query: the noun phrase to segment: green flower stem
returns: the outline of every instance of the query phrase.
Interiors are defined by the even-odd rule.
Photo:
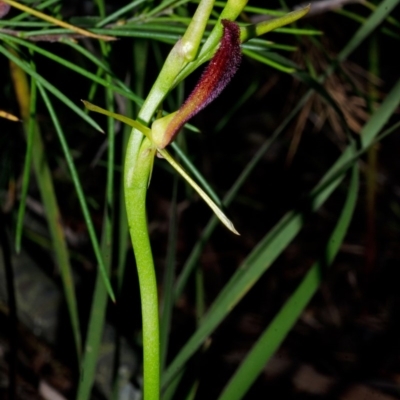
[[[158,400],[160,393],[160,347],[157,285],[147,225],[146,210],[146,193],[156,150],[149,137],[143,138],[143,134],[148,135],[141,129],[134,128],[128,142],[124,172],[124,182],[125,198],[129,228],[138,272],[141,298],[142,318],[144,381],[144,400]],[[184,67],[196,57],[204,30],[215,0],[202,0],[191,23],[182,39],[178,41],[170,53],[162,69],[140,111],[137,119],[139,123],[146,125],[150,123],[152,117],[162,101],[172,88],[177,77]],[[231,11],[230,17],[236,17],[245,5],[248,0],[230,0],[224,12]],[[208,46],[215,49],[222,34],[222,25],[219,32],[215,34],[216,40]]]
[[[142,318],[144,381],[144,400],[158,400],[160,392],[160,352],[157,284],[147,225],[146,210],[146,193],[156,151],[150,140],[146,138],[141,142],[140,148],[134,140],[129,141],[126,156],[124,179],[125,198],[129,228],[136,261],[139,280],[141,300]]]
[[[144,400],[158,400],[160,393],[160,346],[157,285],[153,260],[149,238],[146,215],[146,193],[155,155],[155,149],[148,138],[143,138],[143,132],[134,128],[129,139],[125,158],[124,181],[125,199],[130,233],[135,256],[139,279],[142,314],[142,321],[144,380]],[[192,47],[185,41],[185,46],[189,51],[189,55],[179,54],[182,49],[182,41],[178,42],[172,50],[139,113],[138,118],[139,122],[148,125],[151,119],[161,102],[171,89],[174,80],[182,68],[197,51],[197,47],[201,41],[205,26],[203,21],[201,29],[195,29],[192,25],[190,39],[196,42]],[[202,8],[202,18],[197,18],[195,23],[199,24],[201,19],[208,21],[212,6]],[[214,0],[202,0],[202,4],[213,4]]]

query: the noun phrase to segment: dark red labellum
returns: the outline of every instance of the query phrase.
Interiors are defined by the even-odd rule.
[[[173,141],[182,126],[191,118],[215,99],[223,90],[238,70],[241,60],[240,37],[240,27],[234,22],[225,19],[221,21],[223,26],[223,35],[218,49],[201,76],[199,81],[190,95],[169,123],[163,136],[163,140],[159,147],[163,148]]]

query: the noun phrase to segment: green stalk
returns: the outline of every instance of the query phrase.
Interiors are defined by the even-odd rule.
[[[69,259],[68,247],[66,242],[62,225],[62,218],[58,205],[50,169],[47,162],[41,132],[33,114],[36,109],[36,86],[38,82],[32,78],[31,86],[29,86],[27,75],[15,62],[11,61],[10,64],[11,74],[16,94],[28,139],[28,146],[32,147],[31,154],[37,182],[43,203],[53,248],[58,266],[59,266],[65,295],[71,322],[72,331],[75,343],[77,361],[79,362],[82,351],[82,341],[81,337],[77,303],[72,273],[72,269]],[[17,251],[19,251],[23,226],[24,207],[21,203],[18,217],[16,242],[17,244]],[[29,181],[29,175],[25,169],[24,176],[21,202],[24,202],[27,194]],[[11,53],[15,59],[21,61],[16,53]],[[52,109],[51,102],[45,104]],[[30,167],[30,162],[27,160],[25,164]]]
[[[376,208],[378,181],[377,177],[378,173],[379,151],[379,144],[373,144],[368,150],[367,154],[368,166],[365,172],[366,176],[366,225],[365,268],[365,282],[367,290],[371,274],[376,264],[377,253]],[[369,55],[370,73],[376,76],[380,76],[379,71],[379,54],[380,54],[377,34],[370,37]],[[368,107],[371,114],[374,112],[374,104],[377,100],[379,95],[376,86],[370,82],[369,87],[369,103]]]
[[[158,400],[160,396],[160,347],[157,285],[152,254],[148,232],[146,213],[146,192],[154,161],[155,149],[148,138],[143,138],[143,133],[134,128],[129,140],[125,158],[124,179],[125,199],[130,233],[135,256],[140,288],[142,316],[144,395],[144,400]],[[173,49],[142,107],[138,117],[139,122],[149,124],[152,117],[160,103],[169,91],[175,78],[181,69],[188,61],[183,53],[177,52],[182,42]],[[203,29],[195,29],[191,24],[188,29],[191,33],[189,41],[196,42],[194,46],[187,46],[190,55],[196,54],[200,40],[195,40],[196,37],[202,38],[205,25],[201,23]],[[202,20],[207,21],[212,8],[213,0],[202,0],[202,4],[208,4],[208,7],[202,7]],[[199,24],[198,19],[195,24]]]
[[[15,240],[15,244],[16,252],[20,254],[21,248],[22,235],[26,204],[28,193],[33,153],[35,129],[36,128],[35,123],[37,91],[36,82],[33,78],[30,85],[30,92],[29,101],[30,99],[29,110],[25,109],[29,112],[28,120],[24,124],[26,132],[27,144],[23,173],[23,178],[22,182],[20,203],[18,211]],[[21,69],[19,73],[23,73]],[[19,86],[23,86],[21,82]],[[26,96],[29,93],[25,93]]]
[[[76,400],[85,400],[89,399],[93,384],[95,380],[97,363],[99,356],[105,322],[108,296],[107,291],[100,272],[98,272],[94,289],[92,301],[84,354],[81,366],[81,377],[78,388]],[[113,239],[114,181],[115,147],[115,127],[113,118],[107,118],[107,125],[108,146],[107,161],[107,174],[105,192],[105,198],[104,215],[101,239],[101,253],[108,277],[110,276],[112,264]],[[106,105],[108,110],[114,111],[113,100],[113,91],[108,85],[105,94]],[[102,59],[107,59],[110,51],[110,47],[104,43],[100,43],[101,49]],[[98,0],[97,5],[102,16],[104,17],[105,13],[104,1]],[[112,81],[111,75],[107,73],[105,79],[110,86]],[[99,67],[97,73],[100,74],[104,71]],[[92,83],[96,86],[96,81]]]
[[[135,256],[139,280],[141,301],[143,346],[144,390],[144,400],[158,400],[160,393],[160,354],[159,331],[158,300],[156,278],[147,225],[146,210],[146,193],[155,155],[155,149],[150,140],[145,137],[139,148],[137,140],[129,140],[125,161],[124,183],[126,207],[130,233]]]

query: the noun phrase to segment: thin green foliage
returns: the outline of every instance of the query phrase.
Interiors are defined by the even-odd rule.
[[[161,313],[160,326],[161,365],[161,372],[165,369],[168,351],[169,338],[171,326],[174,301],[173,294],[173,286],[175,278],[176,253],[177,241],[177,195],[178,181],[176,175],[173,182],[173,190],[171,202],[171,213],[172,217],[169,224],[168,242],[164,280],[163,286],[164,291],[160,309]]]
[[[46,0],[48,1],[44,1],[39,4],[35,6],[37,10],[44,10],[60,2],[60,0]],[[24,12],[23,12],[11,19],[11,22],[18,21],[22,20],[30,16],[28,13]]]
[[[19,206],[16,229],[15,247],[18,254],[21,249],[21,245],[23,226],[23,222],[25,214],[26,202],[29,186],[31,165],[32,161],[34,138],[36,127],[34,115],[36,114],[36,81],[32,79],[30,87],[30,108],[29,106],[30,113],[28,121],[25,122],[27,137],[27,145],[25,158],[21,192],[20,206]]]
[[[87,336],[81,369],[83,373],[83,377],[79,382],[77,394],[77,399],[86,399],[90,397],[91,390],[95,379],[96,366],[103,334],[103,327],[104,327],[108,293],[104,284],[104,277],[99,270],[96,281],[89,320],[88,331]],[[107,273],[107,278],[110,276],[113,246],[111,246],[112,241],[114,218],[113,212],[114,208],[114,177],[115,143],[115,125],[112,118],[107,118],[107,140],[108,144],[107,159],[107,175],[105,191],[105,197],[104,214],[101,243],[101,253]],[[106,91],[106,104],[108,110],[113,111],[114,107],[114,95],[111,88]],[[103,57],[107,57],[109,50],[105,44],[102,44],[102,53]],[[109,74],[106,79],[111,82]]]
[[[341,62],[347,58],[373,31],[376,27],[382,23],[385,19],[398,4],[400,2],[397,0],[383,0],[372,14],[364,22],[356,33],[351,39],[340,53],[337,59],[337,62]]]
[[[186,361],[201,344],[210,333],[250,289],[261,275],[281,253],[300,230],[304,222],[302,212],[294,210],[284,216],[276,226],[260,242],[225,286],[203,320],[201,326],[189,340],[171,364],[164,376],[165,384],[173,377]],[[327,199],[342,181],[345,171],[356,161],[352,158],[353,148],[349,147],[325,175],[311,193],[308,199],[308,209],[315,212]],[[362,143],[364,150],[373,143],[374,138],[378,135],[400,102],[400,82],[399,80],[379,109],[364,127],[361,133]]]
[[[18,215],[16,231],[16,248],[19,253],[21,243],[24,214],[29,181],[28,169],[32,160],[35,172],[48,223],[51,239],[56,260],[59,267],[63,284],[68,310],[70,316],[73,336],[75,344],[77,361],[80,359],[82,351],[81,336],[77,303],[73,281],[72,273],[66,241],[63,231],[61,216],[57,200],[49,166],[46,159],[43,141],[40,130],[35,117],[34,110],[36,109],[37,99],[36,90],[37,82],[32,79],[30,87],[27,77],[23,70],[14,64],[10,63],[15,90],[20,107],[21,115],[25,121],[24,125],[28,139],[26,164],[25,166],[21,202]],[[34,63],[31,68],[35,68]]]
[[[114,84],[112,79],[104,79],[97,74],[92,73],[86,69],[79,66],[40,47],[34,44],[18,38],[10,37],[6,39],[19,45],[25,46],[36,53],[41,54],[54,61],[60,64],[69,70],[74,71],[90,80],[91,82],[100,84],[104,87],[112,90],[116,93],[122,94],[140,105],[142,103],[142,99],[137,96],[128,88],[122,82],[118,82],[118,85]],[[110,74],[109,70],[105,65],[100,63],[98,59],[92,56],[91,53],[86,50],[81,48],[81,52],[91,60],[96,63],[99,67],[98,71],[107,72]],[[0,34],[0,38],[5,39],[6,35]],[[75,44],[74,48],[77,49],[79,46]]]
[[[23,70],[30,76],[34,79],[71,109],[79,116],[94,128],[102,133],[102,130],[98,124],[91,118],[87,115],[72,101],[53,85],[35,71],[28,64],[24,62],[14,55],[4,47],[0,45],[0,53],[6,57],[11,60]]]
[[[257,61],[264,63],[264,64],[276,69],[279,71],[290,74],[294,73],[297,70],[293,69],[295,68],[287,67],[279,63],[274,61],[270,58],[264,55],[254,52],[253,51],[244,49],[243,52],[245,55],[250,57]]]
[[[181,160],[183,165],[188,168],[189,172],[193,175],[213,201],[219,206],[223,205],[222,204],[221,200],[217,194],[195,165],[193,164],[187,156],[175,142],[171,146],[174,150],[176,154]]]
[[[68,146],[62,129],[49,98],[40,83],[37,84],[48,109],[61,144],[75,187],[76,192],[78,196],[82,210],[92,243],[96,258],[105,283],[106,288],[111,298],[115,300],[114,294],[108,278],[107,273],[95,232],[92,220],[90,216],[89,210],[79,179],[74,163],[73,159]]]
[[[268,327],[262,334],[242,363],[230,380],[218,400],[234,400],[242,398],[260,373],[265,365],[281,344],[298,319],[312,297],[318,289],[326,274],[326,269],[331,266],[342,244],[353,216],[358,195],[359,181],[359,173],[357,165],[355,163],[352,169],[351,180],[349,185],[347,198],[340,216],[331,236],[328,240],[327,245],[322,259],[315,263],[310,269],[291,297],[286,302],[271,322]]]
[[[104,18],[99,22],[96,25],[96,27],[102,27],[107,24],[115,20],[123,15],[129,11],[137,7],[141,4],[145,2],[145,0],[137,0],[130,3]]]

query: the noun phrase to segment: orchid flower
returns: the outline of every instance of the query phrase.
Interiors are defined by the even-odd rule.
[[[199,194],[210,207],[225,226],[234,233],[238,234],[232,223],[224,213],[204,191],[186,172],[183,168],[165,149],[175,138],[182,126],[191,118],[210,103],[222,92],[239,68],[241,57],[240,43],[252,37],[252,32],[260,35],[276,28],[290,23],[304,16],[308,12],[309,6],[302,9],[292,12],[284,16],[254,25],[247,26],[240,28],[237,23],[226,19],[221,20],[223,31],[219,46],[193,91],[178,111],[154,121],[151,130],[139,122],[119,114],[113,113],[85,101],[85,105],[88,109],[117,119],[136,129],[148,138],[161,156],[166,159]],[[182,40],[171,51],[172,64],[179,64],[180,68],[185,66],[176,59],[176,54],[182,50]],[[175,71],[177,75],[181,71]]]

